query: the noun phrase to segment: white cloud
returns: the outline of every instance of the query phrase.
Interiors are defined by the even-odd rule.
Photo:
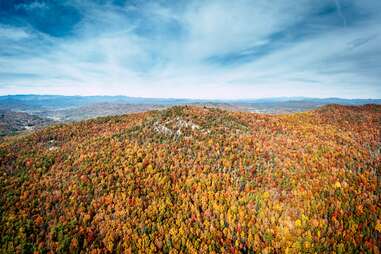
[[[23,29],[19,28],[12,27],[8,26],[4,26],[0,24],[0,41],[7,40],[16,40],[14,41],[25,39],[29,37],[30,35],[28,32]]]
[[[38,11],[42,9],[46,9],[49,8],[47,4],[43,2],[35,1],[34,2],[28,3],[24,3],[16,5],[15,7],[16,11],[18,9],[23,9],[29,11]]]

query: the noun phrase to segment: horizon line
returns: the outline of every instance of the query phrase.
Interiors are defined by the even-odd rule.
[[[60,94],[41,94],[22,93],[18,94],[6,94],[0,95],[0,97],[15,96],[44,96],[77,97],[123,97],[141,99],[155,99],[178,100],[188,100],[211,101],[231,101],[254,100],[277,99],[297,99],[301,100],[308,99],[318,99],[322,100],[327,99],[355,100],[381,100],[381,97],[377,98],[373,98],[369,97],[365,98],[357,97],[348,98],[344,97],[319,97],[297,96],[285,96],[263,97],[258,97],[236,98],[205,98],[183,97],[153,97],[133,96],[118,94],[114,95],[100,94],[86,95],[74,94],[70,95]]]

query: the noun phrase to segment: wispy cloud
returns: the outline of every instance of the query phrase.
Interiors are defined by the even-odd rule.
[[[32,11],[42,11],[40,10],[49,8],[49,5],[43,2],[35,1],[34,2],[28,3],[24,3],[16,4],[15,7],[16,10],[23,9],[21,10]]]
[[[4,43],[7,41],[11,40],[12,41],[16,41],[28,38],[30,35],[28,32],[23,29],[7,26],[0,25],[0,40]]]
[[[343,22],[343,25],[346,26],[347,26],[347,23],[346,18],[343,13],[341,7],[341,5],[339,0],[334,0],[334,2],[335,2],[338,14],[341,18]]]
[[[133,1],[114,3],[110,1],[71,1],[49,4],[31,0],[28,4],[0,6],[0,66],[0,93],[123,94],[134,96],[159,97],[245,98],[277,96],[362,97],[381,97],[381,33],[380,5],[377,0],[352,1],[348,0],[341,2],[329,0],[314,2],[306,0],[290,1],[249,1],[245,0],[229,1]],[[52,22],[45,20],[62,13],[61,21]],[[40,8],[40,14],[31,14],[30,9]]]

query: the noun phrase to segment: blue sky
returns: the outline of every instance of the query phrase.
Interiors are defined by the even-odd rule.
[[[140,0],[92,0],[28,1],[0,0],[0,94],[33,93],[38,94],[91,95],[123,95],[149,97],[216,98],[226,99],[290,96],[360,98],[381,98],[381,1],[377,0],[250,0],[209,0],[205,1],[193,0],[144,1]]]

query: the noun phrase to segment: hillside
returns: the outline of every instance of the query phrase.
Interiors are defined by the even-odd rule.
[[[2,253],[24,252],[53,253],[158,253],[222,253],[298,253],[331,252],[344,253],[359,252],[378,253],[381,240],[381,105],[351,106],[331,105],[303,113],[272,115],[228,111],[203,107],[176,106],[165,110],[99,118],[70,124],[53,126],[27,134],[5,138],[0,145],[0,244]]]
[[[52,120],[43,117],[37,116],[22,112],[15,112],[7,110],[0,110],[0,137],[11,134],[15,134],[25,130],[29,130],[45,126],[54,123]]]
[[[61,122],[85,120],[102,116],[122,115],[123,114],[142,112],[164,108],[164,106],[159,106],[147,104],[136,104],[114,103],[94,103],[96,104],[85,105],[87,106],[74,107],[69,109],[51,110],[42,111],[38,112],[38,115],[51,118]]]

